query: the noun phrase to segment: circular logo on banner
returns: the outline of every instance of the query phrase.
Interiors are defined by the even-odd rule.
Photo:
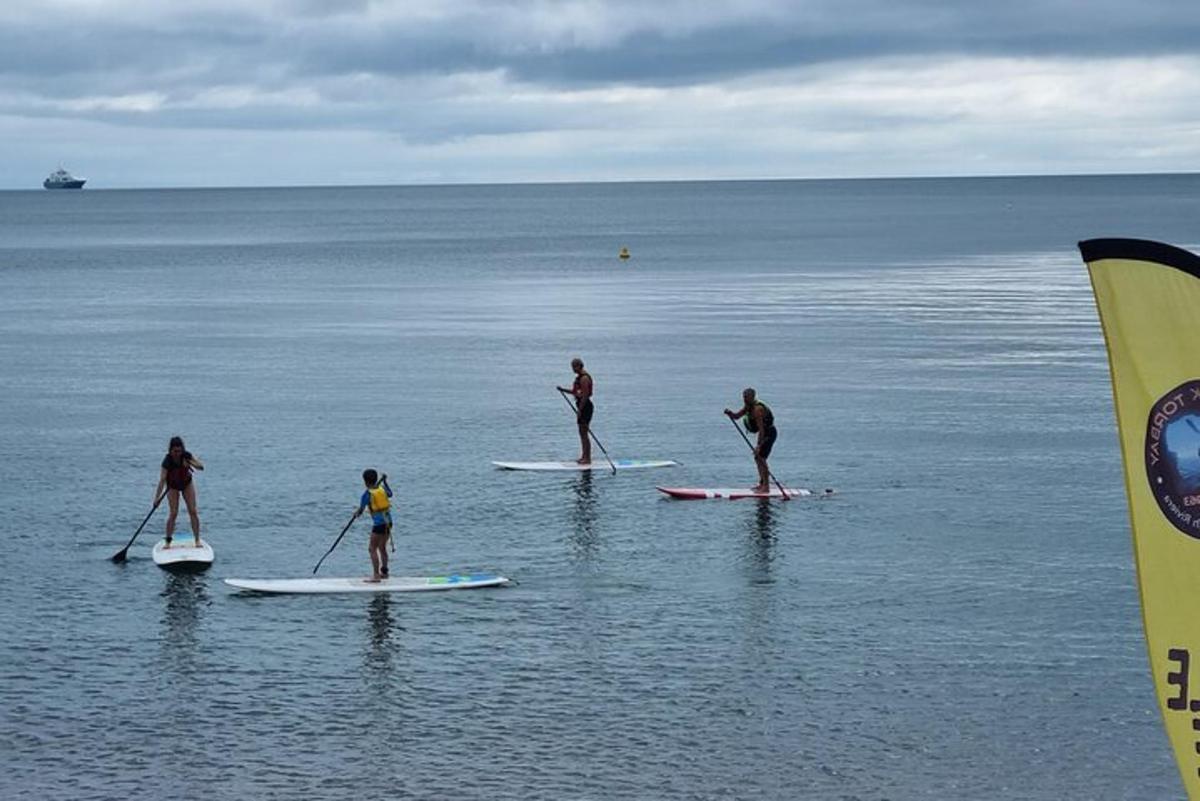
[[[1164,515],[1178,529],[1189,536],[1200,539],[1200,380],[1192,380],[1177,387],[1160,398],[1150,410],[1145,443],[1145,463],[1151,491]]]

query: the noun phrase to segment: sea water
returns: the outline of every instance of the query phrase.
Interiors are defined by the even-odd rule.
[[[1200,242],[1200,176],[0,193],[0,798],[1025,799],[1167,799],[1183,794],[1158,716],[1142,635],[1104,348],[1077,239],[1134,235],[1186,246]],[[355,509],[367,466],[386,472],[396,493],[394,576],[496,571],[520,582],[509,589],[393,596],[255,597],[231,592],[222,577],[306,577]],[[178,434],[207,467],[195,478],[205,535],[218,557],[208,574],[176,577],[148,559],[166,517],[160,508],[122,565],[111,562],[149,510],[167,440]],[[654,486],[749,486],[756,478],[746,445],[721,412],[752,385],[773,410],[781,433],[770,466],[785,485],[838,490],[832,498],[787,502],[669,501]],[[675,469],[552,476],[496,471],[490,460],[574,459],[579,448],[573,418],[557,391],[578,355],[596,379],[595,433],[613,457],[680,460]],[[367,524],[359,521],[321,568],[321,575],[367,575]]]

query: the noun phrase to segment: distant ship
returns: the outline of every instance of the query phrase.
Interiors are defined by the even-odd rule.
[[[43,185],[45,189],[81,189],[84,185],[87,179],[76,178],[64,169],[60,167],[43,181]]]

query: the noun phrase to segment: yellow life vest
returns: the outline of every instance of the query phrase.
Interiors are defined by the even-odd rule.
[[[381,512],[385,512],[390,510],[390,501],[384,488],[378,486],[368,490],[369,498],[369,508],[372,513]]]

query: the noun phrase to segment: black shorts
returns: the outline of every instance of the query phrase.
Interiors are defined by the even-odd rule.
[[[371,532],[372,535],[385,535],[389,533],[390,523],[379,523],[373,525]]]
[[[776,427],[770,427],[764,433],[761,442],[756,451],[758,457],[764,460],[768,459],[775,443],[778,433]]]
[[[578,407],[577,418],[577,423],[581,425],[590,425],[594,412],[594,405],[590,398],[581,402]]]

